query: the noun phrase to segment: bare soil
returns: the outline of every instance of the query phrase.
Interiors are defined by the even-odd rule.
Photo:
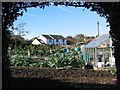
[[[35,90],[36,89],[47,89],[49,90],[50,88],[55,89],[63,89],[70,88],[74,89],[79,88],[81,90],[87,89],[88,90],[96,90],[101,89],[120,90],[120,88],[116,83],[116,76],[109,75],[108,73],[101,71],[85,70],[81,71],[80,69],[64,69],[60,70],[47,68],[48,69],[32,68],[33,69],[23,68],[25,69],[18,67],[20,68],[12,68],[11,71],[11,77],[9,79],[9,88],[14,89],[23,88],[27,88]]]

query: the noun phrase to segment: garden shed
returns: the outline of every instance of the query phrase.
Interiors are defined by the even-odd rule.
[[[115,63],[113,54],[114,48],[112,45],[112,41],[110,35],[108,34],[103,34],[105,35],[101,35],[92,40],[91,42],[86,45],[85,46],[85,51],[88,52],[89,56],[88,58],[88,62],[92,62],[92,64],[96,67],[103,67],[110,66],[114,66]]]

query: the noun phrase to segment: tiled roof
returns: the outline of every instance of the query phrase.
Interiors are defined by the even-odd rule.
[[[91,42],[86,45],[85,48],[96,48],[97,47],[108,39],[110,36],[109,34],[105,34],[100,36],[99,36],[91,41]]]
[[[49,35],[55,39],[66,39],[61,35]]]
[[[45,35],[43,34],[41,35],[48,39],[54,39],[48,35]]]

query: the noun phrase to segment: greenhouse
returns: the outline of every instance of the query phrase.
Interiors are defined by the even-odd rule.
[[[110,66],[111,67],[115,66],[115,61],[113,53],[114,51],[114,47],[112,45],[112,41],[109,34],[105,34],[97,37],[89,43],[86,45],[85,46],[85,52],[86,52],[90,55],[86,55],[88,56],[88,58],[87,62],[91,62],[95,67],[106,67]]]

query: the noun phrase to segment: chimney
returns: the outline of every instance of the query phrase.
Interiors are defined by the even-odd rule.
[[[98,37],[99,35],[99,22],[97,22],[98,32]]]

